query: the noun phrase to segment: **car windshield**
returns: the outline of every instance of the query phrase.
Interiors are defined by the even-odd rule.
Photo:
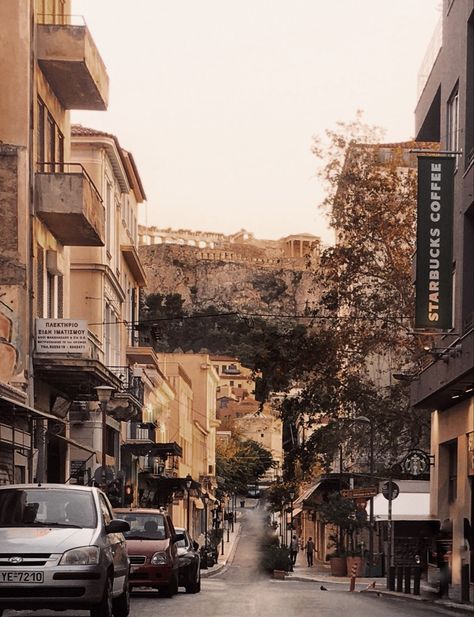
[[[33,527],[37,526],[95,528],[97,523],[97,518],[92,495],[88,491],[60,489],[42,488],[30,488],[0,490],[0,527]]]
[[[158,540],[165,539],[166,537],[164,516],[160,514],[140,513],[132,513],[124,515],[119,515],[130,524],[130,530],[124,534],[127,539],[145,539]]]

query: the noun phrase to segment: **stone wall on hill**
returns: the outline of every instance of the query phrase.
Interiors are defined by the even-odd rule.
[[[320,293],[317,272],[311,269],[291,268],[291,263],[271,257],[260,261],[220,259],[217,253],[211,258],[203,258],[202,250],[195,247],[166,244],[139,247],[139,253],[147,275],[147,287],[144,293],[179,294],[184,298],[186,309],[197,310],[213,305],[224,310],[238,310],[249,312],[270,312],[276,314],[303,314],[305,310],[315,308]]]

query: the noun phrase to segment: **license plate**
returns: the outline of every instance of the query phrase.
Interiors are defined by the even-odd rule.
[[[39,571],[0,571],[0,584],[9,583],[44,583],[44,573]]]

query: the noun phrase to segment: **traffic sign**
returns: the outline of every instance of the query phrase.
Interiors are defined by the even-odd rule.
[[[382,493],[383,495],[387,500],[392,499],[392,500],[398,497],[400,491],[399,487],[396,483],[392,482],[391,483],[391,498],[390,495],[390,481],[389,483],[388,481],[383,483],[382,489]]]
[[[378,487],[365,487],[350,489],[345,489],[341,490],[341,495],[344,497],[353,499],[364,498],[370,498],[376,496],[378,493]]]

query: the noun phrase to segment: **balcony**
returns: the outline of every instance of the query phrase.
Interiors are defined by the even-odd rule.
[[[73,163],[41,163],[39,172],[35,175],[35,204],[37,216],[50,230],[55,237],[65,246],[104,246],[105,226],[105,212],[100,195],[82,165]]]
[[[114,418],[121,421],[127,421],[132,419],[141,422],[144,402],[144,385],[141,376],[135,374],[133,370],[128,366],[112,366],[107,368],[120,380],[120,386],[116,391],[112,400],[108,405]]]
[[[33,363],[35,375],[41,380],[53,386],[55,390],[67,395],[71,400],[84,401],[97,400],[96,386],[106,385],[112,387],[117,392],[122,389],[122,380],[103,364],[103,353],[99,346],[98,340],[89,330],[86,350],[79,353],[73,353],[65,351],[53,352],[41,352],[35,351],[33,355]],[[42,322],[38,319],[37,324]]]
[[[416,408],[444,410],[464,400],[472,397],[472,390],[474,386],[474,330],[471,329],[453,344],[445,349],[440,350],[422,370],[417,378],[411,385],[411,403]]]
[[[45,77],[59,100],[65,109],[78,109],[103,111],[107,109],[108,103],[109,80],[104,63],[87,28],[81,19],[82,25],[47,23],[39,23],[37,29],[37,55],[38,63]],[[48,21],[47,16],[39,16],[39,21]]]

